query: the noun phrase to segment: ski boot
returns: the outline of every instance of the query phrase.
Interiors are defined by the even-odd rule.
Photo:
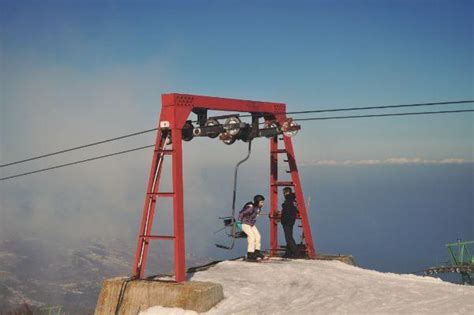
[[[256,257],[255,252],[248,252],[245,261],[249,261],[252,262],[257,261],[257,255]]]
[[[265,257],[265,255],[259,250],[255,250],[254,254],[256,258],[259,258],[264,259]]]

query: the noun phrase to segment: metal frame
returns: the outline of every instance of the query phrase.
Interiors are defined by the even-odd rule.
[[[447,247],[451,257],[452,263],[452,264],[456,266],[465,264],[469,264],[474,266],[474,255],[473,255],[469,252],[468,245],[470,245],[474,247],[474,241],[463,241],[465,242],[457,241],[459,242],[446,244],[446,248]]]
[[[149,242],[151,239],[174,240],[174,265],[176,282],[186,281],[185,252],[183,171],[182,129],[191,112],[200,113],[206,110],[230,111],[256,113],[263,115],[266,121],[273,121],[284,122],[286,118],[286,105],[282,103],[264,102],[214,97],[172,93],[174,94],[162,94],[162,106],[155,144],[155,148],[150,172],[145,200],[133,270],[134,278],[144,279]],[[279,250],[278,243],[278,187],[285,186],[293,186],[296,194],[300,218],[308,255],[312,259],[316,254],[312,238],[308,217],[291,138],[283,136],[284,149],[279,149],[278,142],[281,138],[275,136],[270,139],[270,241],[270,255],[275,256]],[[174,235],[170,236],[151,235],[157,197],[173,197],[173,227]],[[158,192],[162,167],[165,155],[171,155],[172,161],[173,192]],[[278,181],[278,154],[286,154],[291,178],[291,182]],[[166,150],[167,142],[171,136],[172,148]]]

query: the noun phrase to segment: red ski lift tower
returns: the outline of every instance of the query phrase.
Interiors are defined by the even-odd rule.
[[[301,127],[286,117],[286,105],[282,103],[265,102],[193,95],[172,93],[162,95],[162,106],[145,200],[133,270],[134,277],[138,279],[144,279],[149,244],[150,240],[167,240],[174,241],[174,265],[176,282],[182,282],[186,279],[185,256],[185,240],[183,174],[183,156],[182,141],[189,141],[196,137],[220,138],[225,144],[231,144],[238,140],[249,142],[258,137],[265,137],[270,139],[270,176],[269,180],[270,196],[270,255],[275,256],[280,251],[277,234],[278,230],[278,187],[285,186],[292,186],[295,190],[301,222],[302,231],[308,257],[312,258],[316,256],[310,228],[306,206],[299,176],[291,138]],[[173,198],[173,235],[152,234],[152,226],[157,200],[164,197]],[[159,191],[160,178],[165,156],[171,156],[173,192],[165,192]],[[284,161],[288,163],[291,181],[278,181],[278,160],[280,154],[285,155]],[[242,122],[238,114],[215,117],[207,117],[208,110],[232,112],[243,112],[252,117],[252,124]],[[197,115],[197,126],[193,126],[193,122],[187,119],[192,112]],[[279,140],[283,140],[283,147],[279,148]],[[260,127],[259,119],[263,119],[263,128]],[[222,118],[226,120],[224,124],[219,123]]]

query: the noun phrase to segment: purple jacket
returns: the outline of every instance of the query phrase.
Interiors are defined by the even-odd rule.
[[[242,224],[246,224],[252,226],[254,226],[256,222],[256,219],[260,209],[256,207],[251,203],[247,203],[239,213],[238,220],[242,222]]]

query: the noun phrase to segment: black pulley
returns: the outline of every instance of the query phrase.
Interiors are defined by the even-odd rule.
[[[207,120],[205,124],[205,127],[217,127],[219,126],[219,122],[215,119],[211,118]],[[207,132],[207,136],[211,138],[216,138],[219,134],[220,133],[216,130],[217,131],[212,130],[212,128],[209,128],[209,131]]]
[[[182,131],[182,137],[184,141],[190,141],[193,139],[194,135],[193,133],[194,127],[191,121],[188,120],[184,125]]]

